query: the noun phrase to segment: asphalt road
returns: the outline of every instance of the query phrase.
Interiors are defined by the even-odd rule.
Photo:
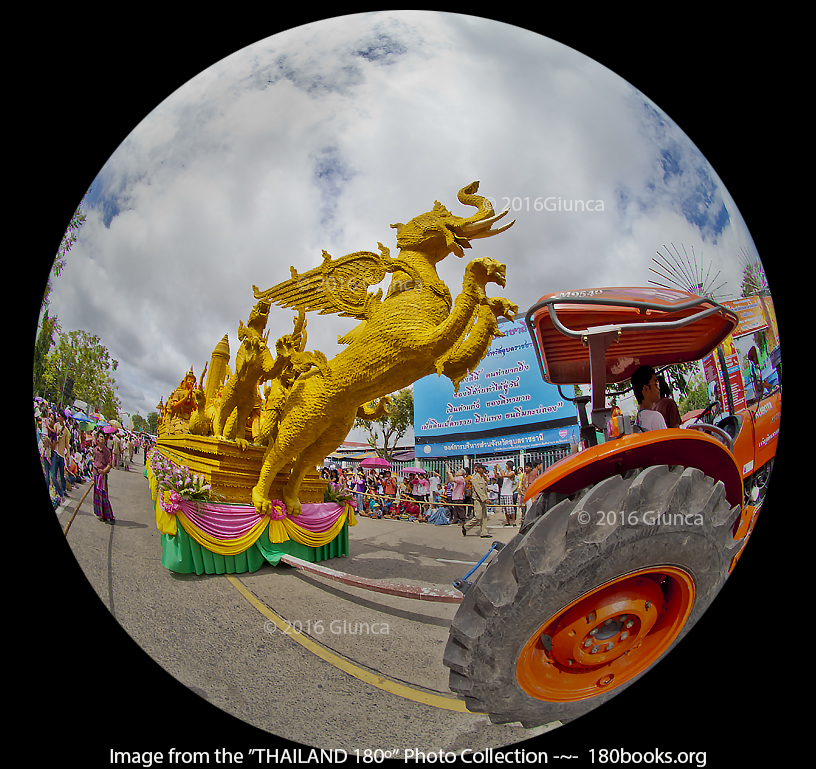
[[[562,727],[526,731],[518,725],[493,726],[486,717],[462,712],[450,697],[441,657],[455,606],[414,601],[350,588],[285,567],[264,566],[259,572],[235,577],[175,575],[160,565],[161,547],[141,458],[130,472],[112,471],[110,488],[116,527],[95,520],[89,493],[65,537],[62,530],[85,489],[75,489],[57,515],[38,495],[43,486],[39,471],[32,474],[33,505],[13,504],[7,511],[7,540],[23,551],[23,568],[8,572],[5,595],[21,606],[6,608],[7,631],[17,642],[17,652],[5,658],[12,681],[9,704],[25,728],[18,737],[37,758],[82,759],[85,765],[150,765],[147,750],[168,762],[170,748],[196,752],[218,764],[216,750],[236,750],[234,763],[266,764],[309,759],[307,754],[257,754],[250,751],[312,747],[346,750],[351,764],[366,763],[364,751],[435,751],[482,750],[487,747],[547,751],[550,763],[577,766],[619,762],[624,751],[684,750],[687,766],[728,765],[757,756],[757,736],[783,735],[789,725],[772,692],[754,673],[769,664],[770,647],[760,645],[757,621],[774,619],[780,591],[768,601],[768,585],[785,586],[784,570],[769,567],[788,553],[780,537],[784,497],[772,492],[745,555],[714,604],[679,647],[642,680],[590,714]],[[490,540],[461,536],[460,529],[364,519],[350,531],[351,556],[323,563],[332,568],[367,578],[448,588],[485,552]],[[517,530],[496,527],[490,533],[507,542]],[[111,751],[131,751],[128,761],[113,761]],[[41,725],[39,741],[30,740],[32,719]],[[292,627],[305,633],[292,636],[281,631]],[[10,539],[22,530],[30,539]]]
[[[112,470],[108,483],[117,525],[107,525],[94,517],[91,491],[67,532],[67,543],[102,605],[137,645],[171,676],[208,703],[252,726],[303,745],[326,749],[404,751],[410,748],[428,751],[499,748],[533,737],[558,725],[525,731],[520,725],[493,725],[486,716],[467,713],[447,687],[448,672],[441,660],[456,605],[413,600],[351,587],[287,567],[266,565],[255,573],[238,575],[179,575],[164,569],[152,500],[139,456],[129,471]],[[491,540],[478,537],[476,529],[463,538],[460,528],[362,518],[350,531],[350,556],[321,564],[357,576],[409,585],[449,588],[488,551]],[[68,503],[56,512],[63,528],[86,487],[75,488]],[[489,532],[505,543],[519,530],[503,526],[495,516]]]

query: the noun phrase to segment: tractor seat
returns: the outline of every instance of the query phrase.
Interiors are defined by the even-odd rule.
[[[725,430],[735,442],[741,426],[742,417],[735,415],[728,415],[716,423],[716,426]]]

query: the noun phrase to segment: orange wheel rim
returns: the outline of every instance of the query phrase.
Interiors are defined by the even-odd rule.
[[[537,699],[554,702],[567,702],[588,699],[617,688],[648,668],[666,651],[685,625],[694,602],[695,588],[690,574],[676,567],[663,566],[645,569],[622,576],[603,584],[569,604],[542,624],[523,647],[516,666],[517,679],[524,692]]]

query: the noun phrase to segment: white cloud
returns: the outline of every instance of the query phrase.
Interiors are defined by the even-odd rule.
[[[197,374],[224,333],[229,333],[233,360],[238,344],[236,330],[253,305],[252,283],[263,289],[288,278],[290,263],[302,270],[318,264],[322,248],[337,256],[357,250],[376,250],[377,240],[396,250],[392,224],[430,209],[436,198],[458,214],[457,190],[478,178],[482,194],[517,205],[515,227],[491,241],[475,241],[471,256],[492,255],[508,264],[506,294],[523,309],[549,291],[603,285],[646,285],[654,251],[671,242],[691,247],[728,276],[730,292],[738,292],[739,248],[753,245],[730,196],[693,145],[666,116],[621,78],[576,51],[525,30],[485,19],[423,12],[387,12],[320,21],[258,42],[217,63],[164,100],[125,139],[95,180],[87,221],[53,292],[52,307],[66,329],[80,328],[98,334],[121,365],[117,374],[124,410],[145,414],[172,390],[192,364]],[[682,206],[695,206],[707,173],[713,202],[724,201],[732,221],[720,232],[690,222]],[[336,336],[354,325],[352,320],[310,316],[309,347],[337,353]],[[590,213],[534,211],[535,200],[547,197],[603,201],[604,211]],[[440,267],[440,276],[458,293],[464,262],[451,256]],[[290,329],[291,312],[273,310],[270,335]]]

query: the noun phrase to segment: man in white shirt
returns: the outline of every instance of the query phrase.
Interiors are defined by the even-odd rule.
[[[429,482],[430,491],[431,495],[431,501],[435,503],[439,501],[439,489],[441,478],[438,473],[431,471],[431,476]]]
[[[639,407],[636,423],[642,430],[647,431],[667,428],[663,415],[654,409],[661,396],[659,387],[654,369],[649,366],[641,366],[632,374],[631,381],[634,395]]]
[[[516,526],[516,515],[515,504],[513,496],[516,475],[513,461],[506,461],[506,470],[503,472],[497,464],[496,468],[496,472],[502,479],[500,495],[501,503],[506,519],[505,526]]]

